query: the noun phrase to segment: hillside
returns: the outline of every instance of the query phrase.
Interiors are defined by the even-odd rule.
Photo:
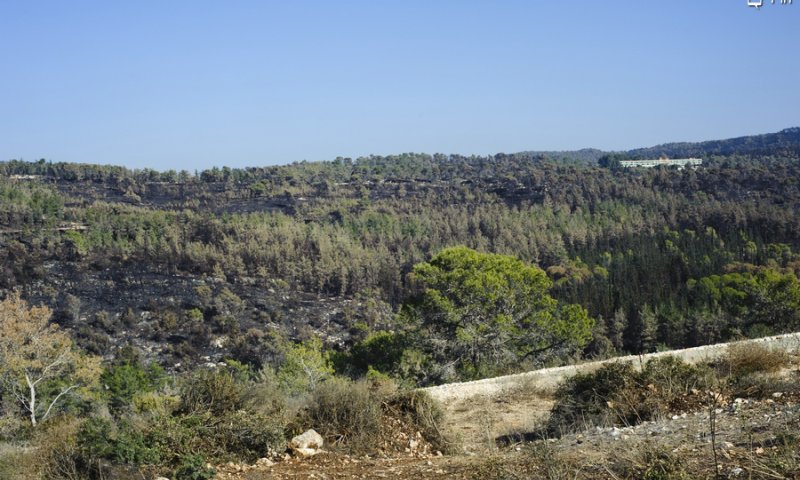
[[[658,158],[663,155],[673,158],[704,157],[712,156],[747,155],[796,155],[800,147],[800,127],[792,127],[773,133],[746,136],[722,140],[707,141],[694,143],[685,142],[667,143],[647,148],[632,149],[627,153],[633,158]]]
[[[242,169],[216,168],[202,172],[137,170],[99,165],[9,161],[0,166],[0,476],[101,479],[167,475],[183,478],[211,478],[206,464],[267,464],[285,457],[287,440],[313,427],[337,453],[307,462],[284,461],[273,472],[291,478],[321,467],[369,477],[356,460],[385,474],[520,476],[549,467],[503,450],[498,465],[456,455],[458,442],[446,433],[447,417],[432,395],[417,389],[622,356],[800,331],[800,163],[784,132],[750,141],[730,140],[743,148],[724,155],[708,153],[699,169],[602,169],[578,157],[531,153],[478,156],[407,154]],[[475,419],[464,444],[487,438],[490,444],[525,440],[540,428],[578,459],[586,454],[583,437],[601,442],[610,431],[578,433],[589,415],[600,428],[620,428],[671,413],[700,413],[705,397],[691,390],[725,379],[740,396],[757,396],[756,412],[775,407],[765,403],[786,378],[776,376],[795,360],[761,351],[746,362],[759,372],[734,371],[734,362],[695,366],[664,360],[642,369],[601,366],[597,377],[565,378],[555,392],[529,391],[517,400],[504,394],[465,403],[443,401],[461,427]],[[493,409],[513,430],[488,425]],[[535,424],[530,412],[551,413],[547,425]],[[793,392],[781,402],[781,411],[793,412]],[[775,442],[779,431],[768,430],[758,442]],[[624,466],[627,478],[642,478],[638,469]],[[793,466],[768,468],[791,473]]]
[[[234,357],[256,367],[277,357],[264,339],[275,333],[296,340],[319,336],[332,348],[346,349],[373,331],[392,329],[393,313],[415,292],[407,273],[444,247],[459,244],[480,250],[512,255],[547,270],[556,299],[581,305],[603,324],[586,353],[637,352],[661,344],[679,348],[721,340],[750,330],[781,331],[786,327],[765,322],[725,303],[692,285],[739,281],[738,290],[747,289],[748,276],[766,268],[779,274],[797,273],[800,242],[798,165],[796,153],[798,130],[691,145],[683,152],[665,147],[659,153],[706,156],[702,169],[680,172],[662,170],[615,172],[588,166],[560,164],[540,153],[472,157],[412,154],[246,169],[217,168],[192,175],[188,172],[129,171],[121,167],[13,161],[0,164],[0,245],[0,289],[21,289],[25,297],[55,309],[57,322],[72,329],[88,351],[108,356],[115,346],[131,342],[169,366]],[[722,317],[709,329],[708,314]],[[652,338],[642,340],[645,327],[653,329]]]

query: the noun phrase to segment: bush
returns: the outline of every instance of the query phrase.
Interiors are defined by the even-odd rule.
[[[756,373],[772,373],[776,372],[789,363],[789,358],[785,351],[771,349],[761,343],[743,342],[729,346],[727,352],[720,365],[723,372],[735,379],[740,378]]]
[[[627,363],[613,362],[603,366],[594,373],[578,374],[564,381],[557,389],[555,395],[555,404],[551,412],[548,429],[550,433],[559,434],[563,428],[569,431],[595,424],[616,423],[610,417],[615,416],[608,407],[619,391],[627,389],[633,384],[635,373],[631,364]]]
[[[202,456],[198,455],[187,455],[183,460],[180,466],[175,471],[174,476],[176,480],[209,480],[215,477],[216,471],[212,468],[206,467],[206,463]]]
[[[646,390],[641,393],[644,406],[651,413],[646,415],[648,419],[661,414],[682,409],[687,394],[693,391],[699,391],[714,383],[714,373],[707,365],[695,365],[689,364],[674,356],[665,356],[648,361],[642,370],[637,376],[637,387]]]
[[[180,412],[185,413],[208,411],[217,414],[221,414],[238,410],[243,407],[244,391],[244,385],[235,378],[231,371],[204,370],[196,373],[186,380],[181,389],[181,403]]]
[[[109,401],[109,406],[114,413],[119,413],[126,407],[130,405],[136,395],[151,392],[163,386],[166,381],[166,376],[162,368],[153,362],[146,368],[139,363],[128,363],[108,366],[103,372],[100,379],[105,388]]]
[[[0,444],[0,479],[7,480],[24,480],[39,479],[43,478],[42,471],[45,467],[42,462],[47,459],[42,457],[38,451],[20,445]]]
[[[444,415],[441,405],[426,392],[418,390],[408,390],[395,395],[388,401],[388,407],[396,409],[410,423],[415,426],[432,445],[436,449],[445,453],[455,453],[458,449],[456,443],[443,432],[441,425]]]
[[[369,444],[380,431],[383,396],[374,388],[372,383],[367,381],[353,381],[342,378],[333,378],[321,384],[314,390],[306,413],[307,417],[306,421],[326,438],[328,442],[354,450],[361,450]]]
[[[234,460],[254,461],[270,449],[278,449],[285,445],[284,426],[282,419],[242,410],[218,415],[208,411],[179,415],[163,415],[129,416],[115,424],[103,418],[93,418],[86,421],[77,435],[82,465],[95,465],[101,460],[123,465],[153,465],[173,468],[190,454],[201,454],[205,457],[221,461]]]
[[[563,430],[571,431],[593,425],[631,425],[655,418],[681,407],[680,403],[691,390],[709,384],[711,371],[707,368],[690,365],[675,357],[668,356],[650,360],[639,372],[629,363],[616,362],[605,364],[595,372],[575,375],[562,383],[557,389],[548,427],[549,434],[560,434]]]
[[[717,365],[718,372],[726,378],[732,395],[740,397],[753,397],[758,398],[765,397],[776,391],[787,391],[794,388],[793,380],[782,378],[776,374],[790,362],[787,353],[781,350],[773,350],[763,344],[747,342],[730,345],[727,352]]]
[[[222,418],[212,431],[213,444],[229,455],[252,462],[264,456],[266,452],[272,449],[277,451],[285,448],[286,442],[284,432],[285,424],[281,417],[272,416],[240,410],[229,414]]]
[[[639,451],[633,452],[634,456],[625,467],[626,478],[639,478],[643,480],[687,480],[692,478],[687,471],[684,463],[680,457],[672,452],[647,443],[644,443]]]

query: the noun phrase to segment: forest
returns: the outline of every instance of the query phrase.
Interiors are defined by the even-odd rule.
[[[113,166],[11,160],[0,163],[0,290],[4,299],[3,337],[40,334],[19,332],[20,318],[34,318],[56,346],[70,345],[69,375],[101,381],[110,395],[104,398],[115,417],[131,408],[165,410],[146,402],[177,402],[170,410],[185,415],[214,408],[188,404],[242,377],[277,386],[289,397],[311,391],[326,377],[388,379],[401,385],[416,386],[475,379],[578,360],[685,347],[798,330],[800,320],[800,129],[767,135],[695,144],[671,144],[627,152],[528,152],[487,156],[407,154],[237,169],[225,167],[196,172],[134,170]],[[56,411],[87,408],[73,397],[86,386],[42,375],[50,408],[14,391],[21,374],[10,366],[47,352],[19,353],[14,342],[1,341],[0,356],[5,361],[2,417],[26,410],[33,425]],[[700,168],[619,169],[613,159],[686,154],[704,158]],[[163,388],[170,375],[186,376],[181,400],[146,397]],[[143,434],[133,426],[99,421],[82,426],[96,441],[104,435],[84,428],[117,428],[116,435]],[[201,374],[203,366],[224,366],[221,378]],[[22,426],[0,425],[3,436]]]

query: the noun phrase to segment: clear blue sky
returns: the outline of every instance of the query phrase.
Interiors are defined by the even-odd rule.
[[[216,165],[250,166],[405,152],[484,154],[527,150],[583,148],[624,149],[672,141],[712,139],[773,131],[800,124],[800,1],[784,6],[767,2],[758,12],[744,0],[576,1],[300,1],[53,1],[0,0],[0,160],[15,158],[119,164],[134,168],[201,169]]]

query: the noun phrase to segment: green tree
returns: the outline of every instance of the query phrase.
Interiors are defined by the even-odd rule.
[[[547,293],[553,284],[540,268],[528,265],[512,256],[480,253],[465,247],[453,247],[441,251],[428,262],[415,265],[412,276],[422,287],[422,293],[406,306],[406,313],[418,330],[416,337],[423,351],[439,365],[438,380],[445,380],[453,370],[459,379],[477,378],[512,369],[524,360],[539,364],[559,354],[576,351],[591,339],[593,322],[583,308],[575,304],[561,305]]]
[[[330,360],[324,351],[322,341],[315,337],[301,343],[292,343],[287,345],[284,352],[284,360],[277,372],[277,378],[282,390],[291,395],[300,395],[314,390],[319,383],[332,376],[334,372]]]

